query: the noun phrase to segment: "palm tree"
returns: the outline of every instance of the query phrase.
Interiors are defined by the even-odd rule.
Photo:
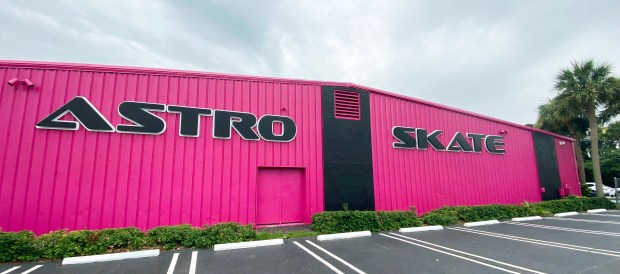
[[[612,100],[614,80],[611,74],[611,66],[607,64],[597,64],[592,60],[586,60],[581,62],[572,62],[572,69],[563,69],[556,77],[556,82],[555,87],[558,91],[558,103],[584,111],[585,116],[588,120],[591,143],[591,153],[594,179],[596,187],[597,197],[604,197],[601,172],[600,167],[600,158],[598,140],[599,139],[597,109],[600,108],[606,108]]]
[[[559,101],[559,99],[555,98],[550,100],[545,104],[539,106],[538,111],[538,119],[535,126],[539,128],[558,133],[562,133],[567,132],[569,136],[575,139],[573,144],[578,170],[579,180],[580,184],[585,185],[586,181],[585,174],[584,161],[581,148],[580,140],[587,129],[583,126],[588,123],[583,116],[582,112],[578,109],[571,107],[567,104]]]

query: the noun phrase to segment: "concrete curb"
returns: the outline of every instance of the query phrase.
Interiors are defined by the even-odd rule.
[[[489,220],[485,221],[473,222],[464,223],[463,226],[467,227],[480,226],[486,225],[499,224],[499,221],[497,220]]]
[[[571,216],[578,215],[578,212],[562,212],[564,213],[559,213],[553,215],[556,217],[560,217]]]
[[[251,248],[258,247],[267,246],[280,245],[284,244],[283,239],[279,239],[263,240],[246,242],[232,243],[222,244],[218,244],[214,245],[214,251],[232,250],[237,249]]]
[[[115,261],[116,260],[132,259],[150,257],[159,256],[161,250],[157,249],[149,250],[127,252],[96,255],[85,256],[69,257],[63,259],[62,265],[77,264],[83,264],[97,262]]]
[[[425,226],[419,227],[401,228],[400,227],[399,232],[403,233],[412,232],[432,231],[437,230],[443,230],[443,226],[437,225],[433,226]]]
[[[517,221],[515,222],[522,221],[527,221],[536,220],[540,220],[543,218],[539,216],[530,216],[528,217],[522,217],[512,218],[511,221]]]
[[[594,209],[590,210],[587,210],[587,213],[598,213],[607,212],[607,209]]]
[[[321,235],[317,236],[317,240],[320,241],[326,241],[331,240],[344,239],[360,237],[371,236],[371,232],[369,231],[359,231],[357,232],[351,232],[343,233],[331,234]]]

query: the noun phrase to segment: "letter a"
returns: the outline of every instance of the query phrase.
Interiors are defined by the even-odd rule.
[[[80,123],[87,130],[91,131],[106,132],[114,132],[114,128],[106,118],[84,97],[80,96],[77,96],[71,100],[36,124],[36,128],[45,129],[70,130],[78,130]],[[74,121],[64,121],[59,119],[66,115],[67,113],[71,113],[78,122]]]

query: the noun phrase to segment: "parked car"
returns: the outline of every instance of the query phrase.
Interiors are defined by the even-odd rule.
[[[616,193],[616,189],[603,185],[603,192],[605,196],[615,197]],[[591,191],[591,196],[596,196],[596,187],[594,182],[587,182],[586,184]]]

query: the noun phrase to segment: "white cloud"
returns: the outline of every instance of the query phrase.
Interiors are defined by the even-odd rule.
[[[620,60],[617,50],[620,40],[616,29],[620,22],[616,12],[620,7],[616,1],[585,2],[581,1],[544,2],[531,1],[218,1],[8,1],[0,2],[0,8],[6,11],[0,19],[0,59],[39,60],[172,68],[309,79],[353,82],[445,104],[520,123],[534,122],[536,115],[536,107],[551,95],[555,73],[575,59],[592,58],[618,65]]]

